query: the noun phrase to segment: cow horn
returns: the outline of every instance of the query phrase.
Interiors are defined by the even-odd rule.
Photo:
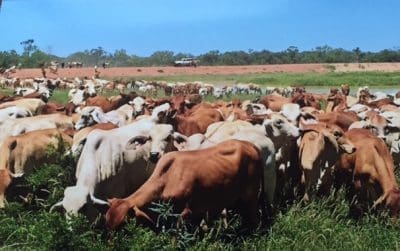
[[[9,172],[10,176],[13,178],[19,178],[23,176],[25,174],[23,173],[18,174],[12,173],[10,170]]]
[[[109,205],[109,202],[96,198],[95,197],[93,194],[90,194],[90,197],[93,203],[103,205]]]
[[[61,201],[55,204],[50,208],[49,213],[53,213],[52,212],[56,207],[61,206],[63,201]]]
[[[134,206],[133,209],[135,213],[135,216],[138,218],[142,217],[144,218],[153,224],[154,224],[154,222],[146,213],[141,210],[136,206]]]

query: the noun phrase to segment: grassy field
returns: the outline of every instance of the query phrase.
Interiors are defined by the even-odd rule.
[[[368,214],[360,219],[354,219],[348,216],[349,207],[343,191],[337,191],[327,198],[318,198],[308,205],[297,203],[278,209],[271,228],[261,228],[246,234],[238,227],[240,220],[237,215],[230,215],[230,226],[226,229],[222,228],[220,220],[213,224],[208,232],[201,235],[193,229],[178,230],[173,226],[157,233],[137,224],[133,218],[118,231],[107,231],[96,223],[90,223],[83,217],[76,217],[68,224],[64,215],[57,212],[49,213],[50,207],[61,199],[66,186],[73,185],[76,162],[71,157],[58,154],[52,147],[49,152],[57,160],[55,164],[42,166],[36,169],[32,175],[13,184],[16,188],[29,191],[23,194],[24,199],[10,195],[8,208],[0,210],[0,250],[20,249],[29,250],[107,250],[111,249],[126,250],[173,250],[177,249],[200,250],[394,250],[400,250],[400,221],[392,222],[384,212]],[[304,74],[278,74],[243,75],[241,76],[203,76],[203,80],[192,76],[162,78],[168,81],[188,81],[199,80],[217,83],[224,81],[241,82],[253,82],[261,84],[282,85],[297,83],[320,83],[336,86],[345,82],[353,85],[368,84],[393,85],[400,82],[400,74],[388,73]],[[63,103],[67,101],[66,92],[57,90],[51,100]],[[158,207],[162,214],[174,218],[165,207]],[[171,224],[168,220],[160,224]],[[242,98],[252,98],[247,96]]]
[[[270,73],[254,74],[232,75],[186,75],[172,76],[150,77],[141,77],[136,79],[157,80],[163,80],[171,82],[175,82],[179,81],[183,82],[196,81],[202,81],[210,83],[219,84],[250,83],[250,82],[266,86],[286,86],[293,85],[316,86],[339,86],[344,83],[348,83],[352,86],[359,86],[363,85],[376,86],[396,86],[400,84],[400,73],[394,72],[390,73],[386,72],[363,72],[337,73],[332,72],[328,73]],[[131,80],[134,78],[127,78]]]
[[[168,206],[154,206],[164,216],[172,217],[172,221],[165,221],[161,216],[158,224],[168,226],[163,230],[157,233],[136,223],[134,219],[130,219],[122,228],[116,231],[109,231],[99,226],[98,222],[90,223],[83,217],[74,218],[68,223],[63,214],[57,212],[49,213],[49,208],[62,198],[64,187],[74,184],[74,160],[68,156],[60,156],[53,147],[49,152],[56,159],[59,164],[53,165],[45,165],[35,170],[33,174],[25,180],[19,180],[17,187],[31,192],[23,194],[24,200],[17,196],[9,196],[9,204],[7,208],[0,211],[0,250],[18,249],[31,250],[116,250],[174,250],[178,249],[199,250],[378,250],[400,250],[400,224],[391,222],[385,213],[371,214],[360,219],[356,220],[348,216],[348,203],[345,199],[344,192],[341,190],[326,198],[320,198],[307,205],[295,203],[277,211],[271,228],[260,228],[251,232],[245,232],[239,228],[240,218],[236,215],[229,215],[229,228],[224,229],[220,221],[215,222],[204,235],[190,228],[179,230],[175,228],[176,216],[171,214]]]

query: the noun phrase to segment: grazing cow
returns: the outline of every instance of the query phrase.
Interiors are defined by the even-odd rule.
[[[353,129],[346,132],[345,136],[355,145],[357,150],[351,154],[343,154],[335,166],[335,171],[337,174],[337,181],[347,183],[352,189],[357,198],[358,204],[353,199],[352,209],[361,206],[365,203],[373,203],[373,208],[384,203],[390,210],[392,216],[397,217],[400,210],[400,192],[394,172],[393,160],[383,140],[377,137],[369,131],[365,129]]]
[[[145,118],[125,126],[107,131],[101,130],[93,130],[88,136],[77,165],[76,174],[77,182],[75,186],[67,187],[64,192],[64,199],[52,207],[61,206],[69,213],[76,215],[81,208],[89,202],[97,204],[108,204],[103,200],[94,197],[105,198],[112,196],[126,196],[128,192],[132,192],[140,186],[150,175],[152,171],[152,166],[149,161],[157,161],[160,156],[165,152],[173,148],[172,143],[172,126],[164,124],[154,124],[162,120],[161,116],[170,108],[168,103],[155,108],[151,117]]]
[[[307,202],[309,201],[310,192],[315,188],[320,192],[325,193],[329,192],[331,176],[332,175],[333,167],[340,155],[345,152],[350,154],[354,152],[356,147],[343,136],[343,130],[336,126],[330,126],[323,123],[301,126],[303,135],[300,142],[299,153],[300,166],[302,173],[301,182],[304,189],[304,195],[303,200]]]
[[[67,187],[64,192],[64,199],[54,206],[63,206],[67,213],[76,214],[88,201],[88,195],[92,202],[99,204],[108,204],[103,200],[109,197],[122,196],[126,196],[136,190],[139,186],[143,184],[150,175],[154,167],[149,161],[157,161],[160,156],[168,149],[168,144],[172,144],[172,126],[164,124],[155,124],[146,120],[142,120],[126,126],[106,131],[100,130],[93,130],[88,136],[77,165],[76,174],[77,182],[75,186]]]
[[[191,216],[196,217],[202,217],[207,212],[212,218],[219,214],[224,208],[234,206],[237,201],[247,206],[241,208],[241,214],[253,225],[258,223],[259,217],[258,204],[262,170],[260,163],[260,152],[254,145],[248,142],[236,140],[229,140],[213,147],[201,150],[181,152],[174,152],[167,154],[159,161],[150,177],[135,193],[124,199],[110,199],[110,208],[106,214],[106,223],[109,228],[114,229],[120,225],[127,215],[128,211],[133,209],[137,218],[143,218],[152,222],[156,222],[145,211],[152,202],[159,201],[172,202],[176,210],[180,212],[182,220]]]
[[[246,140],[256,145],[261,150],[264,165],[265,193],[267,202],[271,204],[275,193],[276,172],[275,161],[275,152],[281,148],[289,141],[299,136],[299,130],[284,117],[278,114],[272,114],[271,118],[264,121],[263,126],[259,125],[254,126],[248,122],[239,120],[231,122],[227,121],[214,123],[209,126],[205,135],[199,134],[195,134],[189,137],[176,133],[174,134],[175,142],[175,147],[179,150],[189,150],[202,149],[213,146],[218,143],[231,139]]]
[[[28,174],[32,171],[34,167],[40,167],[41,164],[46,163],[50,163],[51,159],[46,158],[46,150],[49,145],[57,146],[60,141],[61,140],[69,145],[72,145],[72,138],[58,129],[47,129],[43,130],[39,130],[16,136],[7,137],[0,148],[0,208],[4,208],[5,196],[5,192],[10,183],[11,183],[12,177],[19,177],[23,175]]]

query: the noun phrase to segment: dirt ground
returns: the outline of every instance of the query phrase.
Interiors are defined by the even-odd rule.
[[[184,75],[224,75],[243,74],[266,73],[308,73],[312,72],[321,73],[333,71],[336,72],[373,71],[383,71],[387,72],[400,71],[400,63],[368,63],[360,64],[356,63],[346,64],[343,63],[339,64],[294,64],[272,65],[260,65],[238,66],[200,66],[195,68],[193,67],[128,67],[108,68],[104,69],[99,67],[100,77],[106,78],[121,77],[159,76]],[[94,74],[94,67],[75,69],[58,69],[58,75],[52,74],[47,69],[47,77],[58,77],[62,78],[67,77],[92,77]],[[40,69],[22,69],[11,75],[14,77],[26,78],[42,76]]]

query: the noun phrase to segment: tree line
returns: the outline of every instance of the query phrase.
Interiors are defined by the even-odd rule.
[[[186,53],[175,53],[171,51],[157,51],[147,57],[131,55],[124,49],[117,50],[112,53],[108,52],[101,47],[74,53],[66,57],[61,57],[47,53],[39,49],[34,43],[34,39],[29,39],[20,43],[23,48],[23,52],[19,55],[15,50],[5,51],[0,51],[0,67],[5,68],[15,65],[19,65],[24,68],[37,68],[51,61],[64,62],[81,62],[86,66],[102,65],[104,63],[108,63],[111,67],[134,66],[144,67],[145,66],[172,66],[174,61],[186,57],[193,57],[199,60],[199,65],[246,65],[269,64],[320,63],[342,63],[385,62],[400,62],[400,49],[386,49],[376,52],[363,51],[358,47],[352,50],[347,50],[340,48],[333,48],[329,46],[320,46],[308,51],[301,51],[295,46],[290,46],[285,50],[277,52],[266,50],[257,51],[250,49],[247,51],[235,51],[221,52],[217,50],[213,50],[197,56]]]

